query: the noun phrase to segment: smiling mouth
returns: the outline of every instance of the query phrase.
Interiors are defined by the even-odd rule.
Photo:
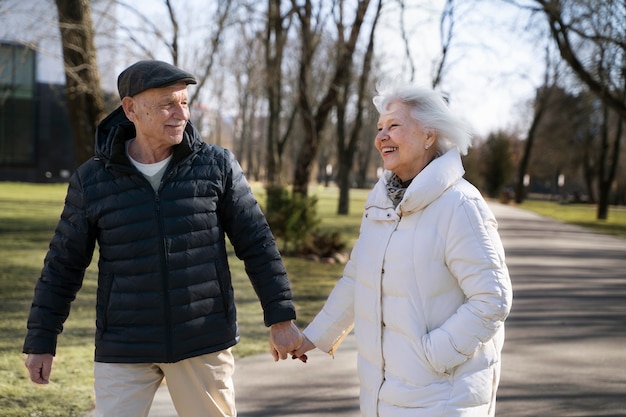
[[[399,149],[397,148],[399,147],[383,147],[381,150],[382,153],[385,154],[391,153]]]

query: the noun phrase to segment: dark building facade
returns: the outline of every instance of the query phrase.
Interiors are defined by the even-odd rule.
[[[67,180],[76,167],[76,163],[63,85],[40,83],[36,81],[36,51],[18,43],[4,42],[0,44],[0,181],[51,182],[62,182]]]

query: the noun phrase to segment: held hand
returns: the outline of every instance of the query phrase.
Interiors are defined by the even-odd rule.
[[[51,372],[53,359],[53,355],[49,354],[29,354],[25,361],[25,365],[29,372],[30,380],[35,383],[40,384],[48,384]]]
[[[304,337],[292,321],[287,321],[275,324],[270,327],[270,351],[275,361],[282,359],[286,359],[289,353],[300,347],[303,342]]]
[[[316,346],[304,335],[304,339],[300,347],[295,350],[291,352],[292,359],[299,359],[306,364],[307,358],[306,352],[307,352],[316,348]]]

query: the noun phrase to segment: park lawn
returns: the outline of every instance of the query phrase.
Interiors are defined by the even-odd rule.
[[[567,223],[578,225],[592,230],[596,232],[614,235],[622,237],[626,237],[626,207],[610,206],[606,220],[597,220],[596,205],[588,204],[559,204],[555,202],[539,200],[527,200],[518,206],[526,210]]]

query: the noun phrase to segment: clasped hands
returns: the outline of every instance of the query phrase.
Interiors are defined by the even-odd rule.
[[[307,356],[305,353],[316,347],[295,325],[292,321],[287,321],[270,325],[270,351],[275,361],[287,359],[288,355],[291,355],[293,359],[299,359],[306,364]]]

